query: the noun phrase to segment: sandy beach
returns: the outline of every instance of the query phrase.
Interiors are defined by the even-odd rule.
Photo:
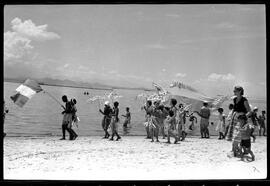
[[[216,135],[208,139],[199,139],[199,137],[189,137],[185,141],[178,144],[166,144],[166,139],[160,139],[160,142],[155,142],[151,143],[149,139],[144,139],[144,136],[125,136],[119,141],[110,141],[97,136],[80,137],[75,141],[63,140],[59,140],[59,137],[8,137],[4,138],[4,179],[12,180],[16,179],[29,180],[194,180],[198,179],[202,180],[217,179],[264,179],[267,175],[267,160],[266,137],[257,137],[256,143],[252,143],[252,149],[256,157],[255,162],[244,162],[237,158],[229,158],[227,155],[231,149],[231,143],[224,140],[217,140]]]

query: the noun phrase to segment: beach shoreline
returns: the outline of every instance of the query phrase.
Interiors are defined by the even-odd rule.
[[[4,137],[4,170],[3,175],[5,179],[11,180],[15,179],[30,180],[180,180],[239,179],[265,179],[267,175],[267,162],[266,137],[257,137],[256,143],[252,143],[252,149],[256,157],[254,162],[244,162],[237,158],[229,158],[227,155],[231,149],[231,142],[223,140],[219,140],[214,137],[207,139],[201,139],[197,136],[188,138],[184,141],[177,144],[166,144],[166,139],[160,139],[160,142],[151,142],[143,136],[123,136],[121,140],[117,141],[110,141],[99,136],[80,136],[75,141],[65,140],[59,140],[59,136],[49,137],[35,137]]]

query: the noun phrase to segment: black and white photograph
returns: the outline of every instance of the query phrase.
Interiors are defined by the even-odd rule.
[[[3,30],[4,34],[3,71],[3,180],[103,180],[107,181],[122,180],[259,180],[267,179],[267,145],[266,26],[266,4],[238,4],[6,4],[3,9]]]

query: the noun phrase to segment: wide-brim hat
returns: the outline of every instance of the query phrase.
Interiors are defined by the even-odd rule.
[[[110,106],[109,105],[109,101],[105,101],[104,105]]]

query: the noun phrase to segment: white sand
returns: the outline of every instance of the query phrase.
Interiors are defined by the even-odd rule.
[[[197,137],[188,138],[179,144],[165,144],[162,138],[160,143],[156,142],[151,143],[149,139],[144,139],[144,136],[128,137],[124,137],[119,141],[109,141],[97,136],[95,137],[80,137],[75,141],[71,141],[67,140],[63,141],[56,137],[39,137],[35,138],[23,137],[6,137],[4,140],[4,179],[43,180],[174,180],[219,179],[264,179],[267,175],[267,162],[266,137],[258,137],[256,143],[252,143],[252,149],[256,157],[255,162],[244,162],[237,158],[231,158],[227,157],[227,153],[231,150],[231,143],[224,140],[217,140],[215,136],[210,139],[200,139]]]

